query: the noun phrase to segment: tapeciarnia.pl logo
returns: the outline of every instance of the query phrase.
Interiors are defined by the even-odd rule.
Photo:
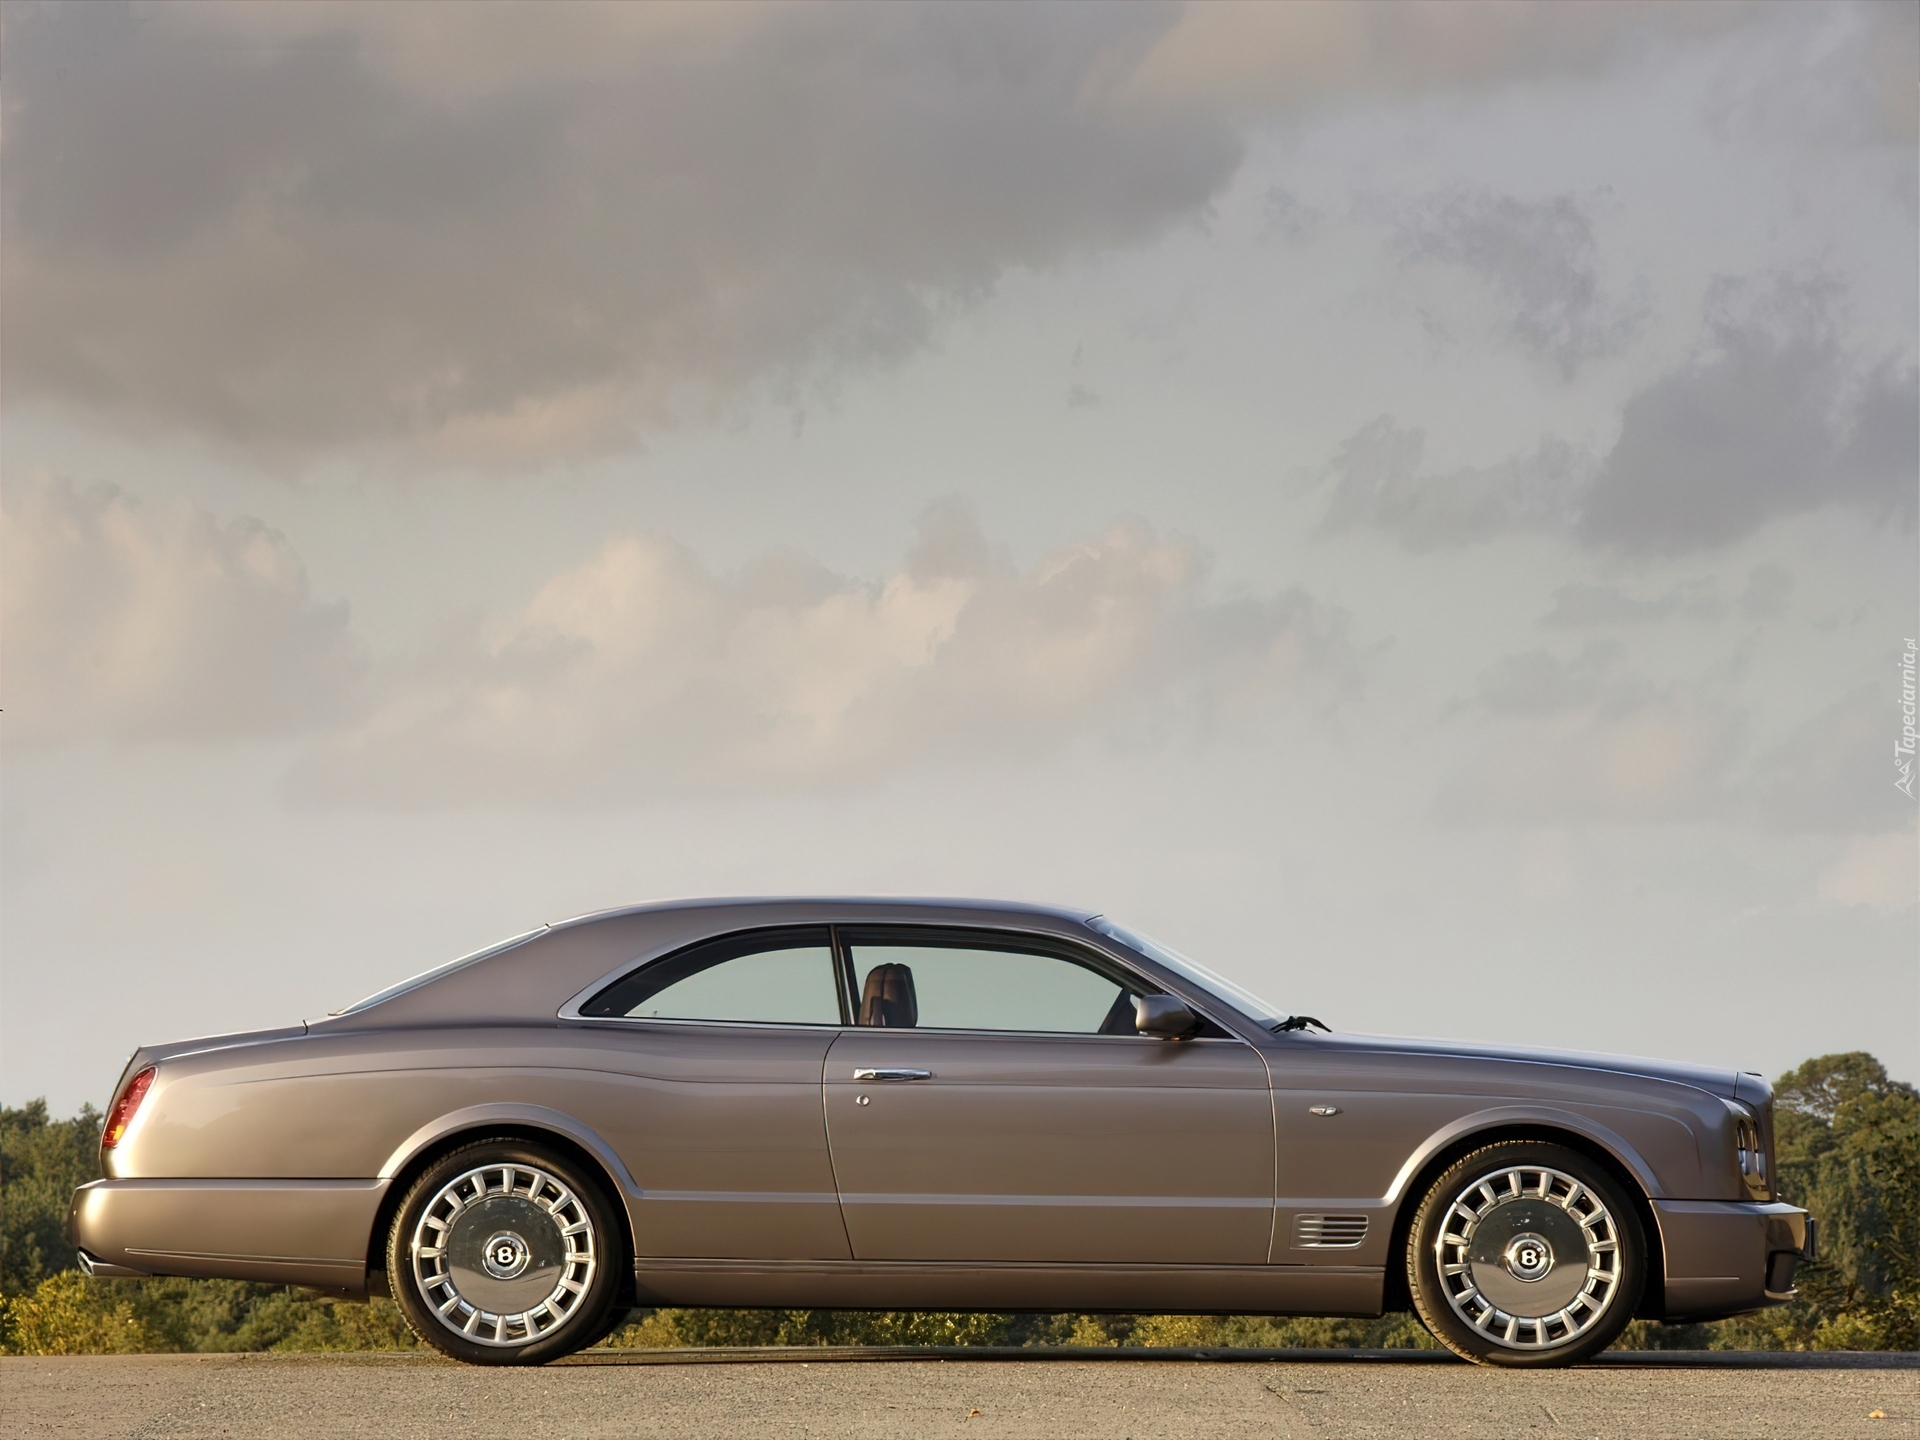
[[[1916,747],[1916,641],[1910,638],[1906,640],[1901,669],[1902,680],[1901,705],[1904,719],[1901,737],[1895,744],[1894,756],[1898,773],[1895,786],[1910,798],[1914,798],[1914,759]]]

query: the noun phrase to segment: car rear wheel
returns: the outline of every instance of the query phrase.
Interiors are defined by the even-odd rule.
[[[1539,1368],[1576,1363],[1607,1347],[1627,1324],[1644,1288],[1646,1247],[1639,1220],[1624,1189],[1605,1169],[1571,1148],[1539,1142],[1499,1142],[1471,1153],[1452,1165],[1427,1191],[1409,1233],[1409,1283],[1420,1318],[1442,1344],[1475,1363],[1516,1368]]]
[[[606,1332],[621,1295],[626,1264],[622,1228],[598,1178],[571,1160],[539,1146],[498,1138],[465,1145],[441,1158],[412,1184],[398,1210],[388,1240],[387,1269],[390,1286],[412,1329],[423,1342],[456,1359],[475,1364],[524,1365],[546,1363],[591,1343]]]

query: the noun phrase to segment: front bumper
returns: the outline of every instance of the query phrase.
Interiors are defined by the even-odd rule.
[[[166,1275],[228,1278],[310,1286],[349,1296],[364,1294],[373,1223],[389,1182],[382,1180],[103,1179],[78,1187],[73,1198],[68,1226],[88,1273],[110,1276]]]
[[[1653,1206],[1666,1258],[1663,1319],[1681,1321],[1714,1319],[1756,1310],[1794,1298],[1793,1277],[1797,1266],[1816,1257],[1815,1223],[1805,1210],[1781,1203],[1712,1202],[1655,1200]]]

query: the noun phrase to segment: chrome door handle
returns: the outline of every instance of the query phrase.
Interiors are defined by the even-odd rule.
[[[927,1070],[906,1068],[855,1068],[852,1077],[855,1081],[914,1081],[932,1078],[932,1072]]]

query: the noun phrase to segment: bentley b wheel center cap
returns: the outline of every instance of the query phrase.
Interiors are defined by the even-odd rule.
[[[1552,1271],[1554,1264],[1553,1252],[1547,1241],[1538,1234],[1524,1233],[1513,1238],[1505,1248],[1502,1257],[1504,1268],[1516,1279],[1526,1282],[1539,1281]]]
[[[483,1265],[488,1274],[496,1279],[507,1280],[515,1278],[527,1268],[531,1258],[530,1248],[522,1237],[510,1231],[503,1231],[488,1238],[483,1253]]]

